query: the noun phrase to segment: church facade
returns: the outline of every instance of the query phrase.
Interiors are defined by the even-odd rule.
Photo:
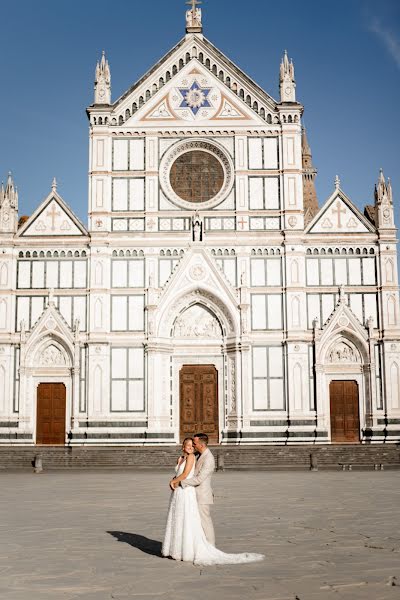
[[[303,107],[296,99],[295,68],[285,53],[280,68],[279,102],[273,99],[203,36],[201,12],[195,1],[186,15],[186,36],[120,98],[112,102],[110,69],[104,53],[96,69],[94,102],[87,110],[90,126],[89,203],[87,229],[75,216],[53,182],[50,193],[30,217],[18,220],[18,196],[11,175],[0,191],[0,444],[172,445],[201,429],[216,444],[269,444],[398,442],[400,438],[400,323],[396,239],[391,185],[380,172],[372,204],[362,213],[345,194],[337,177],[331,195],[319,208],[314,183],[316,174],[302,120]]]

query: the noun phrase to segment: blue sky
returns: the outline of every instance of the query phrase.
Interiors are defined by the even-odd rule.
[[[278,2],[203,0],[204,35],[209,39],[274,97],[278,99],[278,78],[280,57],[286,47],[295,64],[298,98],[305,106],[304,120],[318,173],[317,188],[320,206],[332,192],[334,176],[339,173],[343,189],[360,208],[372,201],[373,188],[380,166],[392,180],[396,206],[400,195],[399,144],[400,48],[400,3],[394,0],[337,0],[333,3],[309,0]],[[87,221],[88,124],[85,109],[92,101],[95,63],[104,47],[111,66],[113,100],[119,96],[183,36],[185,4],[183,0],[154,0],[145,3],[129,0],[0,0],[1,30],[0,39],[1,107],[0,138],[0,178],[5,179],[9,169],[13,172],[20,194],[20,214],[29,214],[49,192],[53,176],[57,177],[60,193],[83,221]],[[400,226],[400,213],[396,207],[396,221]]]

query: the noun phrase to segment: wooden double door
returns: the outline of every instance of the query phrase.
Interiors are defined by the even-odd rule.
[[[218,414],[218,372],[214,365],[184,365],[180,372],[180,437],[181,441],[186,437],[190,437],[199,432],[208,434],[210,444],[218,444],[219,441],[218,436],[219,429]]]
[[[338,380],[330,382],[330,409],[331,431],[331,441],[339,443],[356,443],[360,441],[359,395],[358,385],[355,381]]]
[[[66,389],[64,384],[60,383],[40,383],[37,392],[37,424],[36,443],[40,445],[65,445],[66,420]]]

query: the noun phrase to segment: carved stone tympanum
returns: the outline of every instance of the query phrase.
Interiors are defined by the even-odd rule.
[[[217,319],[205,308],[199,305],[194,305],[189,308],[176,319],[174,327],[174,336],[182,338],[220,338],[222,335],[221,327]]]
[[[356,353],[352,347],[344,342],[340,342],[335,345],[335,347],[330,351],[328,359],[330,363],[355,363],[359,362],[359,357]]]
[[[48,346],[44,349],[40,355],[39,360],[39,366],[65,366],[66,364],[65,356],[64,355],[59,348],[52,344]]]

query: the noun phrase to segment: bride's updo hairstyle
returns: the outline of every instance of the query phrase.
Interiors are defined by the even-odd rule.
[[[198,438],[203,445],[207,446],[208,444],[208,435],[204,433],[197,433],[192,437],[194,437]]]

